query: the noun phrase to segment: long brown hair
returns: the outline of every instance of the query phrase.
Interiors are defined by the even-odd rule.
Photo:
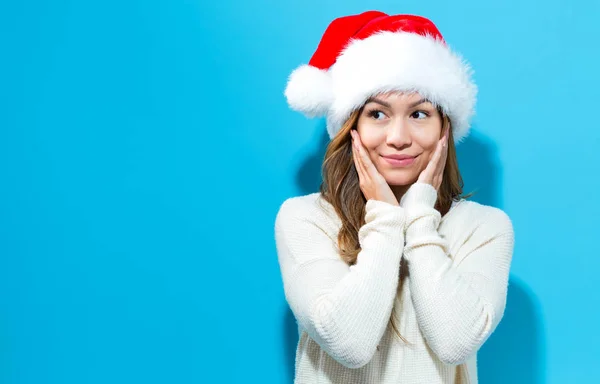
[[[352,156],[352,146],[350,130],[356,129],[359,117],[362,112],[363,108],[359,108],[353,112],[339,131],[328,144],[322,166],[322,173],[323,181],[320,187],[321,196],[332,205],[341,220],[342,225],[337,237],[340,256],[349,266],[355,264],[360,248],[358,237],[359,230],[365,223],[365,210],[366,200],[359,186],[359,180]],[[449,119],[438,107],[438,111],[442,117],[443,129],[449,126],[448,153],[442,181],[435,207],[443,216],[449,211],[453,200],[454,202],[472,195],[462,195],[463,183],[459,170],[451,124]],[[394,319],[394,314],[389,318],[396,335],[407,344],[411,344],[399,332]],[[406,264],[401,267],[401,276],[400,289],[406,270]]]

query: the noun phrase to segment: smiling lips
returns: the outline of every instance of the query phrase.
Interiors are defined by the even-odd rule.
[[[382,154],[382,158],[391,165],[393,166],[404,167],[409,166],[413,163],[416,158],[416,156],[404,155],[389,155],[383,156]]]

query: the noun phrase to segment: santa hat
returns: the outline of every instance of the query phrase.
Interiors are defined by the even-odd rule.
[[[328,137],[333,138],[353,111],[363,105],[368,98],[378,93],[391,91],[416,92],[443,110],[449,117],[453,126],[454,140],[458,143],[468,134],[476,100],[477,88],[471,78],[473,72],[470,66],[460,55],[449,48],[436,26],[427,18],[411,15],[390,15],[377,11],[369,11],[359,14],[336,18],[328,27],[308,64],[299,66],[291,73],[284,93],[291,108],[310,117],[326,116]]]

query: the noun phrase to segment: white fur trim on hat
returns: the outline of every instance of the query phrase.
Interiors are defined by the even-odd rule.
[[[413,33],[381,31],[361,40],[353,40],[340,54],[328,72],[331,78],[333,101],[327,115],[328,132],[332,138],[354,109],[361,107],[368,98],[378,93],[390,91],[415,91],[441,108],[450,117],[453,127],[455,141],[460,142],[468,133],[476,101],[477,87],[471,78],[473,71],[468,63],[441,41],[434,38]]]
[[[306,64],[298,67],[290,74],[286,88],[284,93],[291,108],[295,110],[303,113],[308,117],[316,117],[325,115],[333,102],[333,98],[331,78],[328,72]]]

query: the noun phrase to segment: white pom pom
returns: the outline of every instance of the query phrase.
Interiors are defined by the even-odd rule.
[[[290,74],[284,94],[290,107],[294,110],[304,113],[308,117],[316,117],[325,115],[330,107],[333,101],[332,81],[328,72],[309,65],[301,65]]]

